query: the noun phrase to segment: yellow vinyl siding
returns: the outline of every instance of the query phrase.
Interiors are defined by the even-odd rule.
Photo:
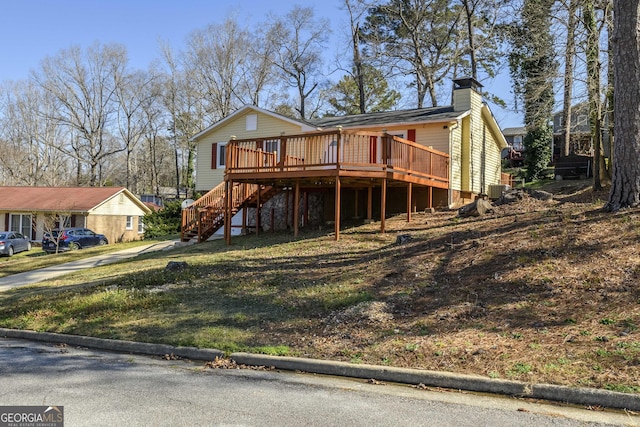
[[[433,124],[426,124],[415,127],[416,131],[416,142],[423,145],[445,153],[449,153],[449,126],[452,124],[442,123],[435,123]]]
[[[273,136],[284,134],[298,134],[302,133],[301,127],[289,122],[284,121],[263,113],[251,110],[239,115],[229,122],[224,124],[202,137],[198,142],[197,149],[196,172],[196,191],[208,191],[216,186],[224,180],[224,168],[211,169],[212,151],[212,144],[216,143],[227,142],[234,136],[238,139],[243,139]],[[246,131],[246,115],[257,114],[257,129],[252,131]]]
[[[460,125],[454,126],[450,131],[451,144],[450,161],[450,189],[458,191],[462,190],[462,122]]]
[[[91,215],[106,215],[129,216],[143,216],[146,212],[123,192],[118,194],[97,207],[90,212]]]
[[[463,191],[473,191],[472,187],[473,183],[472,177],[473,173],[472,157],[474,153],[473,140],[472,123],[471,116],[465,116],[461,122],[461,133],[460,156],[460,189]]]

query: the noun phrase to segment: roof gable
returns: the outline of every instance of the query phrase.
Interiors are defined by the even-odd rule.
[[[9,211],[54,212],[90,212],[119,194],[123,193],[146,212],[151,210],[124,187],[0,187],[0,210]]]
[[[268,110],[262,109],[253,105],[246,105],[213,124],[191,138],[192,142],[198,140],[219,128],[231,122],[237,118],[242,116],[246,113],[252,111],[257,113],[261,113],[296,126],[300,126],[303,132],[314,130],[314,128],[306,122],[293,119]]]

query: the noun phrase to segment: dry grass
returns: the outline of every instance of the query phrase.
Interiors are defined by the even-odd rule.
[[[640,209],[608,214],[600,210],[607,195],[564,182],[554,184],[555,200],[545,203],[528,197],[517,204],[498,206],[494,214],[479,218],[460,219],[455,212],[419,213],[408,224],[403,216],[387,220],[388,233],[378,234],[379,223],[346,229],[338,242],[322,232],[304,232],[297,240],[287,233],[236,238],[231,248],[218,241],[146,257],[115,266],[98,268],[51,284],[15,290],[1,295],[0,324],[4,326],[217,348],[229,351],[240,350],[476,374],[490,377],[601,388],[630,392],[640,392],[640,286]],[[190,269],[179,273],[167,273],[163,268],[169,260],[187,260]],[[399,233],[411,236],[405,244],[395,243]]]

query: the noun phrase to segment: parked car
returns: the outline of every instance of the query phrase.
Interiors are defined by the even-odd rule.
[[[6,255],[10,257],[15,253],[25,251],[29,251],[31,248],[31,244],[30,240],[20,233],[16,232],[0,232],[0,254]]]
[[[71,250],[75,250],[89,247],[108,244],[108,240],[104,235],[96,233],[89,229],[83,228],[68,228],[60,230],[56,229],[44,235],[42,243],[43,250],[49,253],[56,253],[56,246],[58,252]]]

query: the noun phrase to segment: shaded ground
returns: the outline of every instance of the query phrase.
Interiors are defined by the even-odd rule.
[[[496,206],[493,214],[477,218],[458,218],[455,212],[417,213],[410,224],[403,215],[387,221],[388,232],[380,235],[377,223],[344,230],[338,243],[323,232],[306,232],[297,240],[287,233],[236,238],[230,248],[219,240],[121,265],[121,270],[99,268],[75,278],[0,295],[0,326],[185,345],[281,354],[477,374],[497,378],[594,387],[630,392],[640,392],[640,288],[640,210],[632,209],[614,214],[600,212],[608,193],[594,194],[584,182],[564,182],[547,187],[556,193],[553,200],[544,202],[526,196],[518,203]],[[179,272],[165,272],[164,267],[169,260],[187,261],[189,269]],[[406,243],[397,243],[398,235],[407,236]]]

